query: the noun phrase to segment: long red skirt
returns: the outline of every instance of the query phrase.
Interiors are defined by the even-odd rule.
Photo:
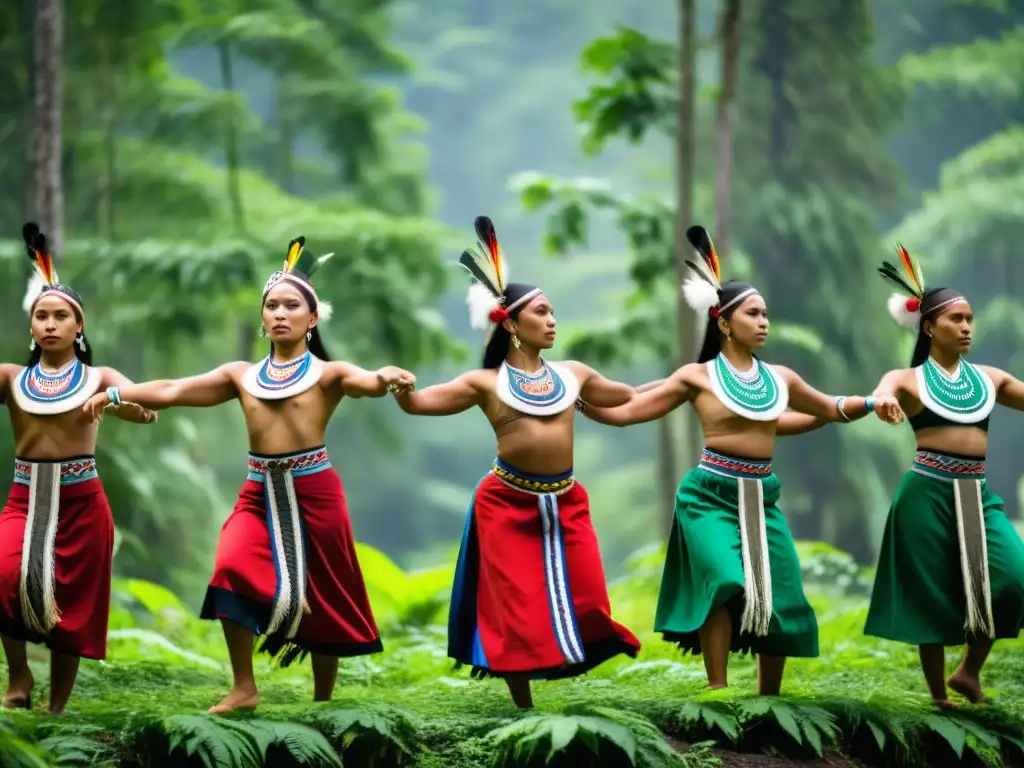
[[[311,652],[340,657],[367,655],[383,650],[356,553],[355,544],[341,480],[322,450],[281,457],[250,456],[250,476],[242,486],[235,508],[223,526],[216,553],[214,571],[201,612],[202,619],[228,619],[264,637],[260,650],[277,657],[283,667]],[[299,512],[297,534],[301,544],[290,551],[287,515],[275,506],[261,463],[270,459],[293,466],[292,481]],[[275,627],[275,608],[290,605],[291,612]],[[298,626],[290,637],[289,626]]]
[[[529,476],[499,461],[477,486],[472,500],[455,575],[449,618],[449,656],[473,668],[474,676],[525,673],[536,679],[554,679],[580,675],[619,653],[635,658],[641,646],[629,629],[611,619],[608,593],[597,539],[590,519],[588,494],[580,483],[571,481],[571,474],[549,478]],[[539,488],[571,485],[563,493],[533,493],[508,486],[494,472],[513,482],[524,480]]]
[[[109,504],[91,458],[63,462],[56,529],[53,548],[53,596],[60,617],[55,627],[44,633],[30,627],[25,620],[21,599],[22,557],[31,490],[27,484],[27,465],[19,460],[17,474],[0,517],[0,633],[14,639],[43,644],[53,651],[98,660],[105,659],[109,612],[114,534],[114,524]],[[92,471],[79,472],[87,464]]]

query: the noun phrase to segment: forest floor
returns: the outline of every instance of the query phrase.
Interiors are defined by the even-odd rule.
[[[34,710],[0,713],[0,767],[43,768],[49,766],[253,768],[287,766],[462,768],[535,765],[664,768],[750,768],[888,766],[895,768],[944,768],[948,766],[1024,766],[1024,639],[998,642],[982,675],[988,702],[940,712],[927,696],[915,648],[863,636],[866,599],[807,590],[819,620],[821,657],[788,662],[782,698],[756,697],[756,668],[749,656],[732,656],[728,690],[709,691],[700,658],[685,657],[649,629],[657,592],[653,574],[640,571],[611,589],[615,617],[636,631],[644,646],[638,659],[616,658],[578,679],[534,684],[535,710],[518,712],[501,680],[471,680],[467,669],[456,670],[446,653],[444,593],[435,588],[451,577],[437,573],[419,585],[430,599],[371,592],[386,648],[383,654],[342,661],[334,702],[313,704],[310,662],[281,669],[257,654],[256,668],[262,699],[257,711],[213,718],[205,711],[224,696],[231,681],[219,625],[201,621],[171,593],[147,582],[115,581],[107,661],[84,662],[66,715],[46,716],[48,669],[46,650],[33,647]],[[963,649],[948,649],[949,672]]]

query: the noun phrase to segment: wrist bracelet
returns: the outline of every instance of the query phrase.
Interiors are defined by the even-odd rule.
[[[105,392],[112,405],[117,406],[121,406],[121,401],[119,393],[119,389],[116,387],[108,387]]]
[[[868,412],[873,412],[874,410],[875,400],[873,396],[869,396],[865,398],[865,407]]]
[[[838,396],[835,400],[836,407],[839,414],[843,420],[849,422],[851,418],[845,413],[844,406],[846,398],[845,396]]]

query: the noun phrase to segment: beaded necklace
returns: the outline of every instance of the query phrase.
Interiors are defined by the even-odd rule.
[[[930,357],[915,371],[918,382],[919,398],[924,406],[929,410],[951,421],[968,424],[981,421],[991,413],[995,404],[994,384],[986,373],[961,358],[954,373],[950,374]]]
[[[724,406],[737,415],[756,421],[772,421],[778,419],[788,406],[788,388],[769,366],[753,356],[753,367],[747,372],[740,372],[720,353],[714,360],[708,361],[707,370],[714,394]]]

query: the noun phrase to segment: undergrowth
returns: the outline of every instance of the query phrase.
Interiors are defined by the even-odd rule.
[[[865,598],[845,589],[812,588],[808,593],[820,619],[822,657],[789,661],[782,698],[757,698],[755,665],[749,658],[732,657],[729,690],[708,691],[700,658],[684,657],[649,631],[657,590],[656,552],[639,557],[631,577],[612,586],[614,613],[642,637],[644,648],[639,659],[614,659],[582,679],[534,684],[535,711],[516,711],[500,681],[473,681],[446,658],[444,631],[446,574],[421,574],[402,583],[391,576],[378,615],[384,630],[385,654],[343,662],[334,702],[313,704],[309,663],[282,671],[258,657],[257,672],[263,702],[256,712],[210,718],[204,711],[225,694],[231,678],[216,624],[200,622],[167,591],[143,582],[118,582],[108,662],[84,662],[68,713],[59,719],[36,712],[10,711],[0,717],[0,766],[18,768],[61,766],[254,768],[273,766],[472,768],[495,766],[623,766],[704,768],[735,763],[738,753],[753,752],[803,759],[844,757],[879,766],[1024,766],[1024,642],[999,642],[985,671],[985,689],[992,702],[942,713],[927,701],[915,649],[864,637]],[[33,648],[37,708],[45,698],[47,657]]]

